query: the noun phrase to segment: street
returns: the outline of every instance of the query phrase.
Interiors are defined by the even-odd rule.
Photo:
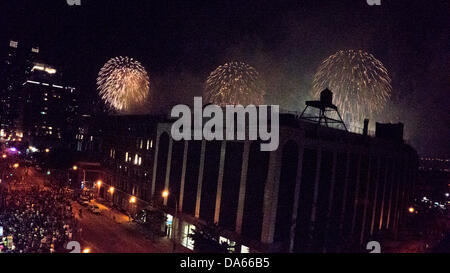
[[[163,238],[161,243],[153,243],[144,237],[137,229],[136,223],[128,223],[128,217],[124,214],[111,209],[94,201],[90,201],[100,207],[100,214],[95,214],[91,212],[85,207],[81,206],[78,202],[74,201],[72,207],[78,223],[78,227],[82,227],[81,238],[78,238],[83,248],[90,248],[95,253],[142,253],[155,252],[159,253],[170,252],[170,242]],[[79,209],[83,210],[81,218],[79,214]]]
[[[150,241],[139,229],[138,223],[130,222],[127,215],[93,200],[89,203],[97,205],[100,209],[100,214],[91,213],[88,208],[81,206],[76,200],[72,201],[72,210],[77,221],[77,231],[74,235],[73,240],[77,241],[81,244],[81,249],[90,249],[91,253],[165,253],[172,252],[172,245],[171,241],[164,237],[155,242]],[[27,187],[36,186],[45,187],[45,181],[48,180],[46,176],[41,174],[33,168],[18,168],[17,173],[24,178],[20,185]],[[82,217],[80,217],[79,210],[82,209]]]

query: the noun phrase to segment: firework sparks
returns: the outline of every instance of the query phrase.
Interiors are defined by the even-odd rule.
[[[371,118],[382,110],[391,94],[391,80],[386,69],[382,63],[371,54],[360,50],[347,50],[338,52],[323,61],[314,77],[313,88],[314,96],[318,97],[323,89],[328,88],[334,92],[334,102],[347,121],[356,123],[360,123],[365,118]]]
[[[127,112],[140,106],[145,102],[149,94],[149,78],[147,73],[141,63],[131,58],[121,56],[110,59],[101,69],[98,75],[97,82],[99,93],[102,99],[112,108],[121,112]]]
[[[264,89],[258,72],[251,66],[242,62],[231,62],[220,66],[213,71],[207,79],[204,94],[205,102],[212,103],[223,106],[226,105],[237,105],[235,104],[247,105],[251,104],[258,105],[264,104]]]

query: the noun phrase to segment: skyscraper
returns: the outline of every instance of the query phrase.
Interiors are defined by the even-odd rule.
[[[0,59],[1,57],[0,69],[0,127],[7,132],[14,132],[15,121],[19,116],[20,111],[18,105],[21,100],[21,93],[22,85],[25,81],[31,72],[33,62],[39,53],[39,47],[35,46],[15,40],[10,40],[6,42],[2,41],[0,45]]]
[[[62,140],[66,137],[70,140],[70,132],[78,112],[78,106],[75,88],[63,84],[62,73],[52,66],[47,64],[35,62],[27,79],[22,85],[22,100],[20,104],[20,115],[17,123],[17,127],[24,132],[24,137],[35,145],[52,145]]]

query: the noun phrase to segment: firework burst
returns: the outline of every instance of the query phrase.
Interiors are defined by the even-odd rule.
[[[220,66],[213,71],[207,79],[204,94],[205,103],[212,103],[223,106],[226,105],[237,105],[235,104],[247,105],[251,104],[258,105],[264,104],[264,88],[258,72],[251,66],[242,62],[231,62]]]
[[[101,69],[97,78],[97,84],[100,96],[105,101],[107,105],[119,112],[128,112],[142,105],[149,95],[149,78],[147,73],[141,63],[131,58],[121,56],[110,59]]]
[[[365,118],[371,118],[382,110],[391,94],[391,80],[386,69],[382,63],[371,54],[360,50],[347,50],[345,51],[339,51],[322,62],[314,78],[313,87],[313,95],[317,98],[323,89],[328,88],[334,93],[334,102],[337,106],[347,121],[359,123]]]

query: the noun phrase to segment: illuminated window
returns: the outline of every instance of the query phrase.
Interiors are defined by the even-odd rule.
[[[194,243],[193,239],[189,237],[189,234],[194,234],[195,228],[195,226],[184,222],[182,238],[182,240],[181,244],[185,247],[192,250],[194,249]]]
[[[16,41],[12,41],[11,39],[10,43],[10,47],[17,48],[18,46],[18,42]]]
[[[129,161],[128,160],[128,152],[126,152],[125,157],[125,162]]]
[[[230,248],[229,249],[230,252],[234,252],[234,248],[236,244],[235,242],[228,239],[224,237],[220,236],[219,239],[219,243],[227,243]]]
[[[250,253],[250,251],[249,247],[242,245],[241,246],[241,253]]]

